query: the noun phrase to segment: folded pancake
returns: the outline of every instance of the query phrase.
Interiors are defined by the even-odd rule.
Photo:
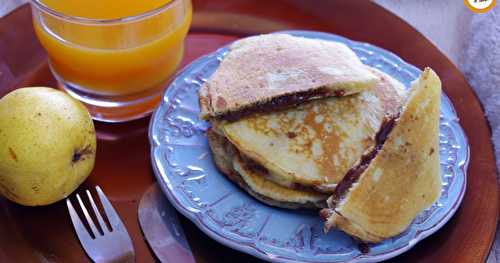
[[[441,191],[441,183],[439,159],[439,125],[441,84],[438,76],[431,69],[426,68],[418,80],[413,83],[411,92],[399,118],[393,118],[386,122],[383,129],[377,135],[378,145],[374,150],[364,156],[358,165],[352,168],[336,188],[334,193],[328,201],[329,209],[323,209],[320,214],[326,219],[325,230],[335,227],[366,242],[377,242],[396,235],[404,231],[418,214],[437,200]]]
[[[321,208],[326,207],[326,200],[328,195],[315,192],[309,189],[297,189],[284,187],[271,181],[266,179],[268,175],[266,170],[243,158],[239,154],[237,150],[223,136],[219,135],[212,129],[207,131],[207,136],[212,152],[212,157],[218,169],[230,179],[241,187],[254,197],[264,203],[273,206],[292,209],[301,208]]]
[[[379,79],[374,88],[355,95],[338,98],[329,98],[306,103],[292,109],[266,113],[259,113],[231,122],[214,122],[213,126],[235,146],[241,154],[259,164],[269,171],[268,179],[287,188],[297,184],[308,187],[314,187],[317,191],[331,192],[336,184],[342,179],[349,169],[357,163],[363,154],[375,146],[375,135],[386,117],[398,114],[404,98],[404,87],[398,82],[382,72],[370,69]]]
[[[238,119],[242,116],[259,111],[267,111],[281,109],[299,104],[310,100],[332,96],[341,96],[354,94],[372,87],[377,82],[377,77],[364,66],[352,50],[342,43],[337,42],[297,37],[285,34],[266,34],[247,38],[237,41],[230,46],[230,50],[212,76],[199,90],[199,99],[201,110],[201,118],[205,119],[218,117],[226,119]]]

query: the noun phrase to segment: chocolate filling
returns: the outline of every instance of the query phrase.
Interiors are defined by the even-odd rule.
[[[358,248],[362,254],[368,254],[370,252],[370,248],[368,244],[364,242],[360,242],[359,244],[358,242]]]
[[[325,209],[321,209],[319,213],[320,217],[324,220],[328,220],[328,218],[330,218],[333,214],[334,213],[332,209],[328,209],[329,208]]]
[[[290,94],[285,95],[278,97],[273,98],[269,101],[244,108],[233,112],[229,112],[223,115],[215,117],[217,118],[230,121],[234,121],[240,119],[245,116],[255,113],[259,113],[283,110],[291,107],[296,106],[313,99],[317,99],[327,97],[341,97],[346,95],[344,90],[337,90],[333,91],[324,87],[319,89],[306,91]]]
[[[396,120],[399,116],[393,116],[385,119],[382,124],[380,129],[377,133],[375,137],[375,147],[368,153],[363,155],[359,163],[348,171],[342,180],[338,183],[332,196],[328,201],[328,206],[333,209],[345,196],[351,187],[353,183],[357,182],[362,173],[366,170],[370,163],[376,156],[381,149],[387,138],[389,134],[392,130],[395,124]]]
[[[259,174],[269,174],[269,172],[266,168],[259,164],[255,161],[251,159],[244,155],[236,149],[244,164],[248,169],[255,171]]]

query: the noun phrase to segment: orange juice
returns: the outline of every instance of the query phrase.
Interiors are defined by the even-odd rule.
[[[53,17],[48,14],[44,14],[34,21],[35,31],[41,43],[47,51],[53,72],[66,82],[87,92],[103,95],[124,95],[135,94],[161,86],[174,73],[182,58],[183,52],[183,43],[191,21],[191,3],[187,1],[165,0],[42,0],[42,3],[51,9],[71,17],[83,18],[81,23],[77,21],[62,21]],[[166,5],[170,5],[169,9],[163,9]]]

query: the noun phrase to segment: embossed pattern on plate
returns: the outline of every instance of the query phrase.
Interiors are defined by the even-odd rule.
[[[440,140],[441,174],[443,181],[442,194],[437,203],[420,213],[410,226],[404,233],[375,245],[370,245],[370,253],[364,254],[360,253],[356,242],[340,231],[330,231],[327,235],[322,232],[322,221],[316,212],[279,209],[265,205],[254,199],[219,173],[212,162],[210,151],[204,132],[209,124],[198,119],[199,108],[197,90],[215,70],[228,50],[226,46],[211,54],[200,58],[183,69],[166,91],[162,102],[152,117],[149,133],[153,166],[157,180],[170,201],[179,211],[191,220],[203,231],[214,239],[230,247],[266,260],[282,262],[372,262],[387,259],[405,252],[418,242],[441,228],[453,215],[461,202],[465,191],[466,173],[469,157],[469,146],[451,102],[444,93],[441,99]],[[417,78],[421,71],[390,52],[366,43],[357,42],[332,34],[309,31],[284,31],[294,35],[342,42],[351,47],[364,63],[382,70],[400,81],[408,88],[411,82]]]

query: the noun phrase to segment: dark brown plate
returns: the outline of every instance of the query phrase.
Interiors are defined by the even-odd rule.
[[[194,2],[195,12],[192,29],[188,37],[184,64],[241,36],[286,29],[305,29],[330,32],[373,44],[392,51],[408,62],[419,67],[430,66],[442,77],[445,92],[453,102],[470,143],[471,153],[466,194],[461,207],[446,226],[393,261],[404,262],[426,261],[431,262],[483,262],[489,251],[496,228],[498,213],[498,194],[495,163],[490,139],[491,133],[478,100],[456,67],[427,40],[407,24],[374,3],[366,1],[308,1],[208,0]],[[78,191],[100,184],[120,214],[132,237],[139,262],[152,262],[154,258],[143,237],[137,219],[138,201],[147,188],[154,180],[150,164],[147,134],[148,118],[124,124],[111,124],[95,123],[99,139],[96,165],[92,175]],[[50,206],[32,208],[19,206],[0,198],[0,262],[89,262],[74,234],[64,203],[60,202]],[[55,82],[48,69],[46,55],[33,34],[29,7],[25,5],[0,20],[0,97],[15,88],[26,86],[55,86]],[[188,239],[198,262],[250,262],[258,260],[222,246],[209,238],[186,219],[181,218]]]

